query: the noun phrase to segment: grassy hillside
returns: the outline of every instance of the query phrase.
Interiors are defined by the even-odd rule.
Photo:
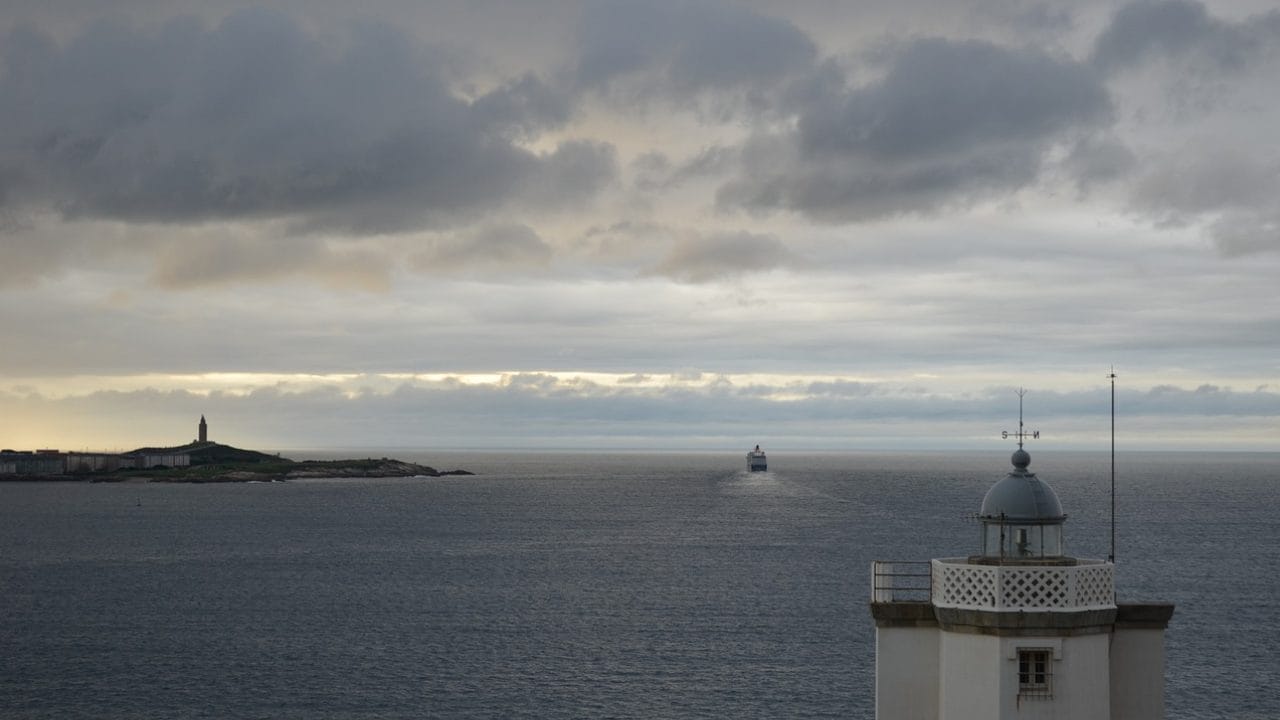
[[[250,450],[246,450],[213,442],[195,442],[184,446],[161,448],[140,448],[132,452],[157,454],[168,453],[189,453],[192,466],[223,464],[269,463],[273,464],[293,462],[286,458]]]

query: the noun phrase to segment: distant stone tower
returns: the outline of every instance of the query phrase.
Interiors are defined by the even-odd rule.
[[[204,416],[202,414],[198,428],[198,442],[203,443],[208,442],[207,424]]]

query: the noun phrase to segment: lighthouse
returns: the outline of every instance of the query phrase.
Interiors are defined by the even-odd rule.
[[[198,443],[208,443],[207,424],[204,416],[202,414],[198,426]]]
[[[1115,601],[1113,561],[1072,557],[1066,553],[1064,528],[1067,517],[1054,490],[1030,470],[1031,458],[1022,441],[1037,434],[1024,432],[1020,415],[1017,442],[1010,471],[987,491],[980,505],[981,544],[971,556],[936,558],[928,562],[873,562],[871,612],[876,625],[876,720],[1161,720],[1164,716],[1164,633],[1173,612],[1172,603],[1121,604]]]

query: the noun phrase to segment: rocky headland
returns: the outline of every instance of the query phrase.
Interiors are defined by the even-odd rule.
[[[122,467],[113,470],[77,471],[53,474],[0,475],[0,479],[27,481],[146,482],[191,483],[252,482],[275,482],[304,479],[350,478],[433,477],[474,474],[465,470],[441,470],[425,465],[388,458],[295,461],[279,456],[211,442],[168,448],[140,448],[120,457],[162,457],[187,456],[190,464],[156,465],[149,467]]]
[[[149,471],[144,474],[133,471],[124,471],[125,479],[140,479],[150,482],[176,482],[199,483],[230,482],[275,482],[304,479],[421,477],[434,477],[474,474],[464,470],[438,470],[429,466],[387,458],[322,461],[290,461],[277,458],[275,462],[251,463],[224,463]],[[99,482],[111,480],[95,479]]]

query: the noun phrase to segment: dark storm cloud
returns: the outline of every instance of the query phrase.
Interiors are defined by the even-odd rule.
[[[471,106],[471,114],[480,127],[494,130],[499,133],[515,131],[524,136],[537,136],[542,130],[562,125],[570,119],[572,107],[571,98],[566,92],[550,87],[534,75],[527,74],[478,98]]]
[[[1085,138],[1071,147],[1064,161],[1064,166],[1071,176],[1075,178],[1079,187],[1084,191],[1096,183],[1103,183],[1124,178],[1135,168],[1137,161],[1135,154],[1124,143],[1113,137],[1100,136]]]
[[[563,123],[570,116],[569,98],[528,74],[469,101],[452,91],[439,60],[396,29],[371,23],[347,26],[340,38],[315,36],[290,16],[262,9],[235,12],[213,29],[183,18],[149,30],[105,22],[92,25],[62,46],[30,28],[10,32],[0,51],[0,123],[6,130],[0,145],[0,208],[13,212],[24,206],[53,208],[64,217],[170,222],[233,218],[288,217],[372,233],[436,223],[520,198],[530,188],[539,188],[539,201],[592,193],[595,183],[610,173],[607,147],[571,145],[540,155],[513,143]]]
[[[1171,1],[1133,3],[1119,10],[1095,44],[1093,62],[1107,71],[1122,69],[1156,57],[1189,59],[1206,69],[1225,71],[1237,69],[1250,62],[1259,55],[1274,50],[1280,37],[1280,10],[1275,10],[1238,24],[1222,21],[1210,16],[1205,5],[1198,2],[1175,0]]]
[[[1056,58],[1032,49],[1010,49],[979,41],[961,42],[936,38],[911,41],[895,54],[882,80],[817,106],[800,117],[800,139],[803,152],[810,157],[832,153],[890,158],[931,157],[970,145],[986,145],[1004,140],[1035,141],[1077,124],[1092,122],[1107,116],[1108,100],[1105,91],[1087,69],[1067,59]]]
[[[756,91],[774,86],[794,74],[808,71],[818,54],[810,38],[788,21],[763,15],[727,2],[702,1],[682,2],[628,2],[613,0],[588,5],[582,22],[580,54],[575,75],[580,87],[608,92],[622,98],[657,96],[683,100],[700,93]]]
[[[1278,119],[1263,98],[1270,92],[1280,68],[1280,9],[1234,22],[1213,17],[1201,2],[1140,2],[1120,9],[1094,45],[1093,64],[1123,81],[1129,75],[1137,75],[1156,92],[1143,111],[1147,116],[1162,112],[1182,131],[1181,144],[1147,148],[1132,166],[1138,170],[1128,190],[1132,208],[1164,225],[1202,225],[1221,253],[1229,256],[1280,250],[1280,157],[1269,137]]]
[[[1031,49],[1004,47],[985,42],[932,38],[909,41],[892,50],[882,77],[861,86],[815,96],[801,109],[795,133],[757,137],[744,148],[742,177],[720,188],[719,203],[759,210],[792,209],[828,221],[861,220],[904,213],[936,211],[1019,189],[1036,178],[1046,152],[1060,142],[1095,131],[1110,121],[1112,110],[1107,92],[1091,67]]]

